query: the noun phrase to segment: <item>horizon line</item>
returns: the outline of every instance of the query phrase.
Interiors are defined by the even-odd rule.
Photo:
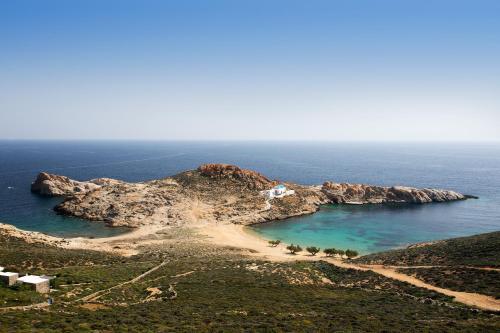
[[[500,144],[500,140],[376,140],[356,140],[322,139],[284,139],[280,140],[272,139],[171,139],[163,138],[159,139],[141,138],[45,138],[0,138],[0,142],[10,141],[39,142],[187,142],[199,143],[210,142],[249,142],[264,143],[268,142],[277,143],[485,143],[483,144],[492,143]]]

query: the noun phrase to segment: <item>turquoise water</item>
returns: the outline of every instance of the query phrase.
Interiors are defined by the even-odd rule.
[[[4,209],[4,214],[9,213],[8,218],[1,219],[0,222],[13,224],[25,230],[40,231],[51,235],[65,237],[86,237],[95,238],[116,236],[130,231],[130,228],[118,227],[108,227],[102,222],[96,222],[84,220],[79,218],[60,215],[56,214],[52,209],[63,200],[59,198],[49,198],[43,197],[29,193],[30,203],[23,205],[18,203],[14,208]],[[9,190],[10,193],[20,189],[15,188]]]
[[[492,225],[490,230],[487,225],[468,224],[466,219],[456,214],[459,207],[467,210],[467,206],[477,204],[470,201],[448,203],[420,205],[409,204],[403,205],[325,205],[315,214],[299,217],[277,222],[266,223],[252,228],[257,234],[267,239],[279,239],[287,243],[294,243],[303,246],[317,246],[322,248],[333,247],[340,249],[354,249],[363,254],[371,253],[406,246],[413,243],[475,234],[479,230],[484,231],[492,231],[498,229]],[[454,223],[450,223],[450,219],[454,219]]]
[[[402,246],[415,242],[476,234],[500,229],[500,144],[451,144],[325,143],[287,142],[166,142],[84,141],[0,141],[0,222],[10,223],[22,229],[39,231],[60,236],[81,236],[104,237],[126,232],[127,230],[106,227],[103,222],[92,222],[57,215],[52,209],[60,199],[44,198],[30,193],[30,185],[40,171],[62,174],[78,180],[107,177],[131,181],[142,181],[161,178],[207,163],[215,162],[236,164],[242,167],[256,170],[272,178],[304,184],[322,184],[325,180],[390,186],[397,185],[451,189],[462,193],[478,195],[481,199],[442,204],[395,206],[324,206],[318,214],[260,225],[255,230],[265,237],[308,245],[330,246],[355,249],[366,252]]]

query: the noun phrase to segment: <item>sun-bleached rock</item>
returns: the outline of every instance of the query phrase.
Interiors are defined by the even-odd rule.
[[[385,187],[356,184],[342,184],[326,182],[321,186],[309,186],[290,183],[283,183],[288,190],[293,190],[295,194],[269,200],[260,191],[270,189],[278,183],[257,172],[226,164],[205,164],[194,170],[189,170],[168,178],[138,183],[131,183],[105,178],[82,182],[75,181],[66,177],[41,173],[32,186],[32,191],[45,195],[57,195],[66,196],[65,200],[54,209],[59,213],[107,223],[112,226],[121,226],[136,227],[147,225],[182,225],[196,223],[218,222],[240,224],[253,224],[308,214],[316,212],[322,204],[333,203],[363,204],[368,203],[416,203],[439,202],[466,199],[463,195],[452,191],[429,189],[418,189],[407,187]]]
[[[322,187],[322,192],[334,203],[351,203],[355,204],[376,203],[419,203],[442,202],[467,199],[464,195],[453,191],[434,189],[420,189],[400,186],[388,187],[375,186],[360,184],[337,183],[329,182],[325,182]]]
[[[100,186],[91,182],[82,182],[73,180],[65,176],[55,175],[43,172],[38,174],[38,175],[35,181],[31,185],[31,191],[38,194],[46,196],[63,196],[72,195],[76,193],[83,193],[94,190],[100,187]]]

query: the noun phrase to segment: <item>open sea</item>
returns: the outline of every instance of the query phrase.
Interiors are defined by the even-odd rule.
[[[49,234],[68,237],[73,236],[104,237],[126,232],[124,228],[109,228],[100,223],[56,215],[52,209],[61,199],[40,197],[30,192],[30,185],[40,171],[65,175],[78,180],[107,177],[131,181],[142,181],[164,177],[211,162],[230,163],[258,171],[272,178],[306,184],[320,184],[326,180],[379,185],[401,185],[450,189],[466,194],[478,195],[481,199],[439,204],[415,205],[372,205],[362,206],[326,205],[316,214],[282,221],[266,223],[251,229],[266,238],[322,247],[350,248],[366,253],[405,246],[411,243],[469,235],[500,230],[500,144],[444,143],[415,144],[369,143],[190,142],[62,141],[0,141],[0,222],[12,224],[22,229],[40,231]]]

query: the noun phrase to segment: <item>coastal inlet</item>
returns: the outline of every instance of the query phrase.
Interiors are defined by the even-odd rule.
[[[139,228],[146,226],[187,226],[199,223],[229,223],[247,225],[259,225],[264,222],[277,221],[258,228],[263,236],[324,246],[337,244],[341,246],[348,245],[365,253],[378,249],[401,245],[392,243],[382,244],[379,236],[367,237],[370,219],[358,229],[359,238],[341,231],[332,238],[297,239],[289,236],[295,232],[293,217],[308,216],[303,218],[311,219],[310,228],[324,229],[326,216],[331,220],[342,221],[342,216],[351,220],[358,212],[364,212],[366,218],[370,213],[388,210],[399,210],[406,212],[425,203],[437,202],[462,201],[468,197],[453,191],[404,187],[384,187],[356,184],[336,183],[329,181],[317,186],[303,185],[271,179],[257,172],[225,164],[205,164],[194,170],[189,170],[170,177],[146,182],[132,183],[106,178],[101,178],[88,181],[76,181],[63,176],[40,173],[31,188],[33,192],[46,196],[62,196],[65,200],[54,208],[58,213],[82,218],[93,221],[103,221],[109,226]]]

